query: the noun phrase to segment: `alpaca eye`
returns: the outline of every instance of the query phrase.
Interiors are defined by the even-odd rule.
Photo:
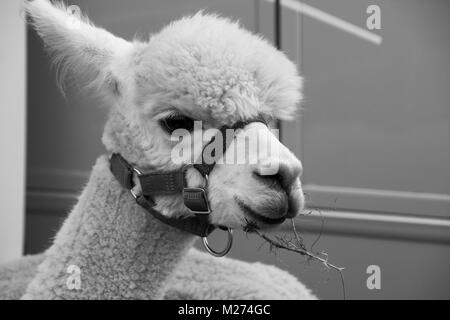
[[[194,120],[188,117],[181,115],[173,115],[161,120],[160,119],[160,124],[163,129],[170,134],[172,134],[175,130],[180,129],[184,129],[189,131],[189,132],[193,131],[194,127]]]

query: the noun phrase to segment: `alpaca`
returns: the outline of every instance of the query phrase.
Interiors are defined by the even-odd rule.
[[[93,25],[84,17],[71,17],[62,3],[52,4],[47,0],[35,0],[24,4],[33,25],[54,58],[62,80],[69,72],[103,99],[110,109],[102,140],[108,152],[121,154],[128,162],[146,172],[173,172],[189,162],[192,154],[197,160],[203,153],[204,141],[200,141],[201,148],[185,146],[189,151],[183,163],[172,162],[171,152],[175,144],[169,134],[176,129],[191,129],[194,119],[202,121],[205,130],[261,117],[268,119],[291,119],[301,98],[301,81],[294,64],[265,40],[252,34],[225,18],[199,13],[174,22],[145,42],[129,42]],[[167,298],[226,299],[233,298],[314,299],[313,295],[296,279],[282,270],[260,264],[250,264],[225,258],[218,260],[192,249],[195,236],[161,222],[141,207],[112,174],[108,157],[102,155],[96,162],[88,182],[75,206],[57,234],[52,245],[42,256],[27,258],[0,269],[0,289],[4,279],[17,281],[14,288],[3,284],[13,298],[23,294],[22,299],[158,299]],[[261,122],[251,122],[239,129],[228,147],[238,154],[248,151],[243,137],[259,136],[278,152],[275,156],[263,148],[248,156],[257,162],[242,164],[217,164],[210,173],[207,186],[207,196],[212,213],[207,217],[210,224],[240,230],[249,219],[261,229],[268,229],[287,218],[294,218],[302,208],[304,201],[299,178],[302,170],[300,161]],[[181,195],[161,195],[154,198],[155,209],[166,217],[183,219],[194,214],[185,206]],[[184,175],[188,187],[204,186],[203,176],[191,166]],[[78,266],[81,271],[81,283],[77,289],[69,289],[67,283],[69,266]],[[263,172],[268,163],[277,165],[278,173],[269,175]],[[135,192],[139,192],[139,182],[134,176]]]

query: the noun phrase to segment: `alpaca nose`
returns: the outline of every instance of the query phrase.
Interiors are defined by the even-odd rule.
[[[261,123],[252,123],[246,127],[248,136],[251,136],[251,133],[258,138],[257,150],[254,154],[257,163],[253,168],[253,175],[266,183],[266,184],[270,183],[271,187],[279,186],[286,191],[290,191],[292,184],[298,179],[302,172],[302,167],[301,163],[291,151],[279,141],[278,137],[265,125]],[[242,145],[246,141],[241,137]]]
[[[278,169],[271,172],[267,170],[267,166],[262,165],[255,167],[254,174],[259,177],[278,185],[285,190],[289,190],[290,188],[296,180],[296,179],[300,177],[302,173],[302,167],[301,163],[298,159],[292,156],[286,159],[272,160],[270,165],[274,168],[274,167]],[[276,163],[273,162],[276,161]]]

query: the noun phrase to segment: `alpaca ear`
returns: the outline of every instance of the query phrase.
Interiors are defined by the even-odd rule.
[[[68,74],[82,80],[84,85],[99,90],[104,94],[116,96],[121,95],[122,83],[120,77],[122,76],[121,67],[124,63],[125,57],[133,47],[132,43],[113,35],[104,29],[94,26],[87,18],[83,17],[76,6],[67,7],[59,1],[53,4],[47,0],[34,0],[25,2],[24,7],[25,11],[29,16],[32,24],[50,52],[58,71],[58,83],[63,90],[63,82]]]

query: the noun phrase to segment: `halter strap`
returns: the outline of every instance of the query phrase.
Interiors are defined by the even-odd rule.
[[[142,189],[142,194],[147,196],[181,194],[186,183],[185,182],[184,171],[174,171],[176,172],[162,173],[146,173],[138,175],[139,182]]]
[[[179,229],[201,237],[206,237],[217,227],[209,223],[207,215],[196,214],[195,216],[183,218],[174,218],[166,217],[158,211],[154,209],[155,204],[152,198],[143,193],[139,195],[134,195],[137,203],[153,216],[162,222]],[[133,179],[136,169],[131,165],[119,154],[115,153],[110,157],[110,167],[113,174],[122,186],[126,189],[131,190],[134,186]],[[178,193],[177,188],[172,188],[171,184],[167,184],[168,188],[165,188],[166,194],[171,194]],[[168,173],[164,174],[159,174],[161,181],[168,181],[169,177],[174,173]],[[203,199],[196,201],[194,198],[191,202],[201,208],[199,204]],[[142,175],[138,175],[138,177],[146,176],[147,177],[154,177],[148,174]],[[155,183],[154,188],[157,188],[162,186]],[[166,178],[161,178],[163,176]]]
[[[221,127],[215,136],[211,140],[204,148],[202,152],[201,159],[201,163],[194,164],[194,166],[204,177],[210,174],[216,164],[215,160],[213,163],[208,163],[204,160],[205,156],[204,154],[206,147],[212,143],[221,136],[223,145],[221,154],[215,154],[213,159],[220,159],[226,151],[234,138],[234,132],[232,137],[226,134],[228,129],[232,129],[234,130],[243,128],[247,125],[254,122],[259,122],[267,125],[266,121],[263,117],[259,116],[255,118],[247,121],[240,121],[236,123],[232,126],[225,126]]]

